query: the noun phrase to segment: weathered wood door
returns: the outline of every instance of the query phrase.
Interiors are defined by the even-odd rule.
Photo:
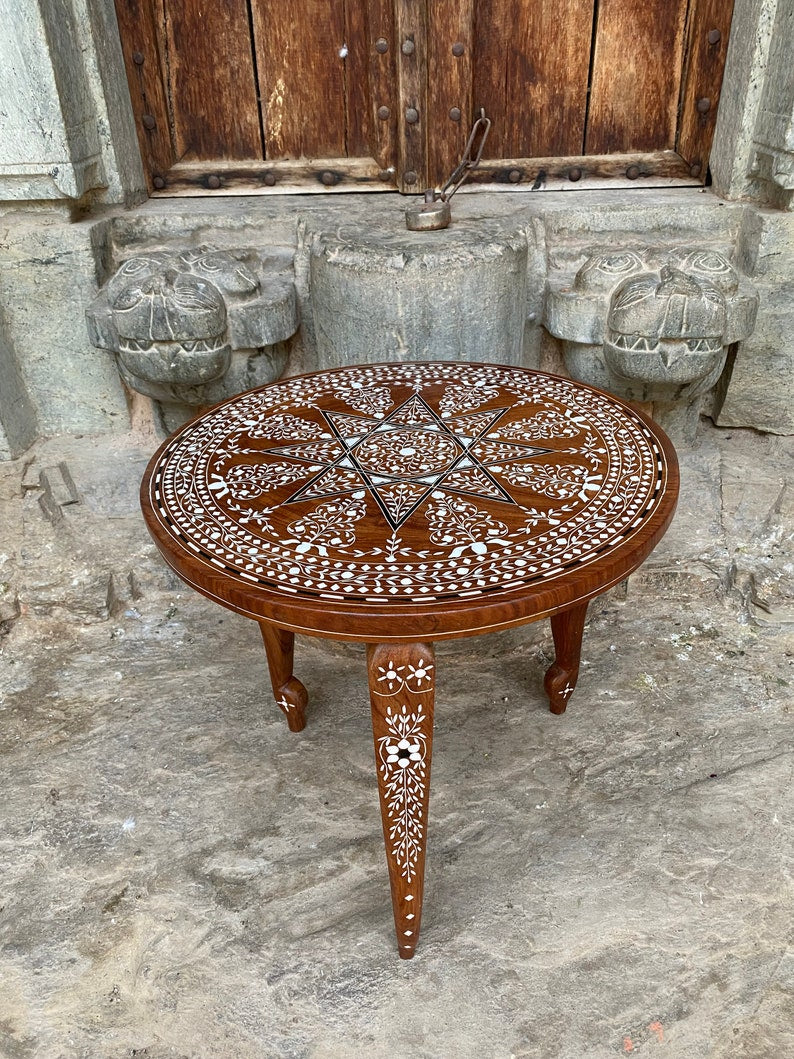
[[[415,0],[126,0],[116,0],[122,43],[144,160],[153,192],[162,194],[241,193],[304,190],[399,190],[414,193],[443,181],[458,160],[474,115],[483,107],[493,123],[478,181],[534,189],[609,180],[616,185],[703,182],[718,103],[734,0]]]

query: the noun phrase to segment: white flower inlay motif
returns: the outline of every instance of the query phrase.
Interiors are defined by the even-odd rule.
[[[450,552],[450,558],[459,558],[467,549],[476,555],[485,555],[490,547],[496,545],[509,546],[509,531],[506,525],[462,498],[449,496],[438,490],[433,496],[435,503],[428,508],[426,515],[431,527],[430,540],[439,545],[456,545]]]
[[[387,755],[386,761],[390,764],[395,763],[401,768],[405,768],[409,766],[411,762],[421,761],[420,742],[412,742],[404,738],[395,744],[385,746],[385,750]]]
[[[390,390],[386,387],[367,384],[357,381],[352,381],[346,387],[338,389],[334,394],[337,399],[342,400],[351,407],[363,413],[372,415],[377,418],[382,418],[386,411],[393,406],[393,402]]]
[[[570,416],[552,410],[542,411],[531,417],[507,423],[488,435],[489,438],[510,441],[525,441],[539,439],[566,438],[572,438],[581,433],[582,427],[571,420]]]
[[[315,548],[320,556],[328,556],[328,546],[340,550],[353,545],[357,539],[353,525],[367,514],[363,491],[357,491],[351,495],[327,501],[321,504],[312,512],[303,518],[291,522],[287,528],[293,537],[284,539],[284,543],[295,545],[295,552],[302,555]]]
[[[492,386],[487,386],[483,380],[468,380],[463,383],[447,387],[439,403],[439,409],[442,415],[446,416],[476,408],[499,395],[499,388]]]
[[[239,500],[255,499],[267,491],[272,491],[284,485],[297,481],[321,470],[321,465],[315,465],[279,462],[253,464],[239,464],[229,469],[224,476],[214,476],[215,480],[209,486],[219,498],[229,493],[233,498]]]
[[[583,466],[570,465],[557,467],[551,467],[546,465],[523,463],[524,464],[492,465],[491,470],[503,477],[512,485],[528,488],[539,494],[555,499],[567,500],[577,496],[583,500],[587,500],[587,493],[599,490],[603,475],[593,475]]]
[[[418,475],[447,468],[461,450],[451,438],[438,432],[424,429],[396,428],[380,434],[374,434],[357,447],[355,454],[357,462],[366,470],[380,474],[391,474],[401,476]]]
[[[396,666],[390,660],[386,668],[379,666],[378,670],[381,675],[377,678],[379,683],[386,683],[390,693],[403,685],[403,679],[400,675],[404,670],[404,666]]]
[[[275,440],[290,440],[297,441],[318,439],[329,436],[319,424],[311,422],[290,414],[279,414],[273,415],[266,410],[254,414],[250,414],[239,421],[239,425],[245,428],[248,435],[252,438],[265,438]]]
[[[415,667],[409,663],[408,667],[410,671],[410,677],[405,679],[412,679],[421,688],[426,680],[429,685],[432,682],[431,673],[434,668],[432,664],[420,658],[418,666]]]

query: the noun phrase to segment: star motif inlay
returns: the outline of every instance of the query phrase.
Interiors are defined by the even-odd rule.
[[[266,448],[264,453],[322,468],[284,502],[289,503],[331,497],[364,489],[372,495],[392,529],[398,529],[434,491],[441,490],[515,505],[515,501],[489,471],[489,466],[502,467],[553,451],[529,444],[496,440],[487,436],[508,409],[502,408],[442,417],[418,394],[414,394],[387,416],[382,418],[321,410],[332,432],[321,440]]]

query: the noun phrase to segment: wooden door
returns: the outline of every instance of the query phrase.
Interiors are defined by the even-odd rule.
[[[412,194],[442,183],[459,158],[474,116],[483,108],[493,122],[483,162],[475,181],[534,190],[609,181],[613,186],[700,183],[706,176],[734,0],[515,0],[213,0],[116,0],[122,44],[145,164],[153,194],[221,194],[398,189]]]

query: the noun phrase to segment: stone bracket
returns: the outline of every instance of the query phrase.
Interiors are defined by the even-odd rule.
[[[543,321],[548,331],[562,342],[566,366],[574,378],[604,388],[628,400],[657,403],[664,412],[677,403],[688,406],[696,421],[700,397],[715,384],[725,364],[727,348],[753,333],[759,296],[751,284],[722,253],[707,248],[683,246],[610,250],[592,247],[586,250],[587,258],[575,274],[559,271],[550,277]],[[678,423],[680,417],[672,416],[669,421]]]
[[[283,344],[298,329],[298,311],[290,251],[241,249],[223,250],[204,245],[181,249],[153,250],[129,257],[102,288],[86,314],[90,339],[95,346],[114,352],[121,377],[129,387],[159,401],[196,406],[210,404],[248,388],[275,380],[283,369],[287,357]]]

